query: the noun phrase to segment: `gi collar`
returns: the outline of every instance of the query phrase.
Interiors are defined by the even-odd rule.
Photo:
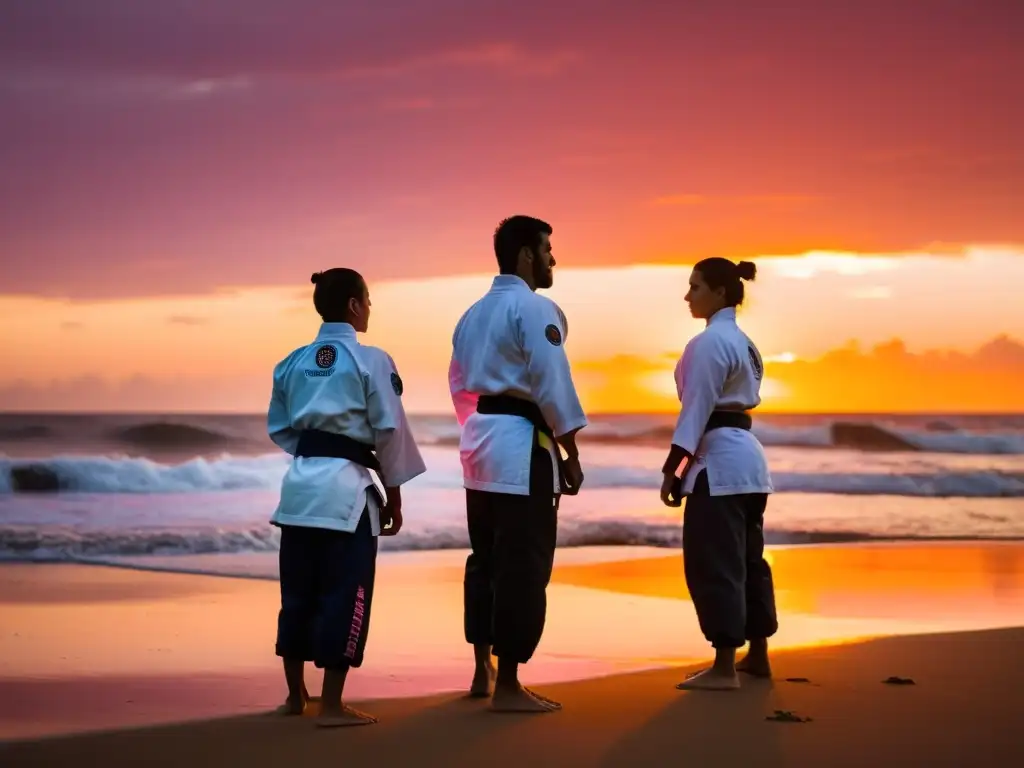
[[[722,322],[729,322],[736,323],[736,311],[735,307],[725,307],[715,313],[708,319],[707,324]]]
[[[332,339],[356,340],[356,332],[353,326],[348,323],[343,323],[323,322],[317,335],[316,341]]]
[[[521,278],[517,275],[507,274],[499,274],[494,277],[492,284],[492,290],[497,290],[520,289],[531,290],[528,284]]]

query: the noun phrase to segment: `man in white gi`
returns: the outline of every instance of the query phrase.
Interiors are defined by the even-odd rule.
[[[686,300],[694,317],[706,320],[706,328],[688,343],[674,373],[682,407],[664,469],[661,499],[667,506],[680,506],[686,494],[683,533],[685,577],[703,634],[716,650],[715,665],[678,685],[682,689],[732,689],[740,687],[737,670],[765,678],[771,675],[766,642],[778,629],[771,569],[764,558],[763,520],[768,496],[773,490],[764,449],[751,431],[750,411],[758,405],[764,363],[755,345],[737,325],[736,309],[744,300],[743,280],[754,280],[755,264],[711,257],[694,265]],[[735,650],[750,642],[748,656],[737,666]]]
[[[400,400],[404,386],[391,357],[381,349],[359,344],[356,334],[367,330],[370,311],[369,293],[362,277],[352,270],[337,268],[313,275],[315,308],[324,321],[314,342],[294,351],[275,367],[268,419],[268,434],[278,446],[295,457],[283,480],[280,502],[270,522],[281,529],[280,562],[281,609],[279,614],[276,653],[282,658],[288,690],[287,702],[278,709],[281,714],[302,715],[308,700],[303,678],[305,661],[324,669],[321,711],[317,724],[325,727],[370,724],[377,719],[342,704],[342,693],[349,668],[361,666],[369,626],[378,535],[396,535],[402,526],[401,486],[426,471]],[[377,471],[385,488],[386,502],[380,496],[369,470]]]
[[[494,233],[494,249],[500,271],[487,294],[471,306],[456,325],[449,375],[450,392],[461,429],[460,451],[467,498],[467,517],[472,553],[467,560],[464,585],[465,638],[475,649],[476,669],[470,692],[475,696],[492,696],[492,708],[497,711],[547,712],[560,709],[560,705],[520,686],[517,666],[530,660],[541,638],[546,614],[546,588],[550,579],[556,542],[558,505],[561,494],[576,494],[583,479],[574,435],[588,423],[576,393],[564,347],[567,331],[566,317],[555,303],[535,292],[553,285],[552,227],[543,221],[516,215],[502,222]],[[496,679],[491,661],[491,652],[499,661]]]

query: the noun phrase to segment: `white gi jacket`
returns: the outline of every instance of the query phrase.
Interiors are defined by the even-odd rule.
[[[478,396],[507,394],[535,402],[557,438],[588,425],[577,395],[564,347],[568,327],[564,314],[553,301],[532,291],[525,281],[515,275],[497,275],[490,290],[467,310],[455,327],[449,375],[450,393],[461,430],[460,449],[465,489],[529,496],[530,467],[535,428],[524,418],[502,414],[477,414]],[[555,452],[559,448],[541,435],[541,444],[551,452],[555,480],[553,492],[560,492]]]
[[[724,308],[711,317],[705,329],[688,343],[675,369],[675,381],[682,408],[671,442],[688,452],[693,458],[683,480],[683,493],[692,493],[698,472],[706,470],[711,496],[752,493],[771,493],[773,488],[763,447],[751,431],[732,427],[720,428],[704,433],[708,420],[714,410],[749,411],[760,404],[759,390],[763,374],[763,361],[755,345],[737,325],[735,308]]]
[[[354,327],[346,323],[323,323],[313,344],[296,349],[274,368],[272,397],[268,413],[268,433],[273,442],[294,457],[300,431],[314,429],[343,435],[376,448],[386,486],[400,486],[426,471],[425,465],[411,432],[401,399],[403,385],[391,356],[379,348],[359,344]],[[380,535],[378,494],[366,492],[374,485],[370,470],[350,460],[324,457],[296,457],[283,478],[280,502],[270,521],[274,524],[324,528],[347,532],[355,531],[364,510],[368,505],[373,535]]]

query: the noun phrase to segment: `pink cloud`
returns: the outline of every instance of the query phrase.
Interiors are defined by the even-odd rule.
[[[37,0],[11,5],[0,28],[0,168],[0,229],[4,234],[4,292],[86,297],[196,293],[228,285],[299,283],[326,264],[350,264],[373,280],[490,270],[490,233],[499,218],[521,210],[552,220],[566,263],[597,265],[822,248],[897,252],[932,242],[1024,242],[1020,180],[1024,171],[1024,51],[1018,41],[1024,5],[988,0],[929,9],[912,2],[825,3],[801,0],[785,15],[758,0],[692,5],[650,0],[468,3],[463,0],[407,0],[401,3],[320,0],[94,1],[87,4]],[[655,198],[675,195],[676,204],[649,206]]]

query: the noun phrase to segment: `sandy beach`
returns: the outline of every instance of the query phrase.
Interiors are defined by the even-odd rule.
[[[0,731],[0,760],[5,766],[79,764],[86,756],[105,765],[180,764],[274,765],[286,760],[374,760],[389,765],[472,765],[488,758],[501,764],[582,765],[740,764],[923,765],[1010,764],[1024,753],[1018,725],[1024,687],[1024,544],[966,542],[811,546],[772,549],[781,621],[774,683],[749,681],[738,694],[681,693],[673,685],[709,655],[686,597],[678,552],[640,548],[560,550],[550,593],[550,618],[544,641],[524,680],[565,703],[565,711],[553,715],[494,717],[460,696],[469,671],[468,650],[461,638],[461,565],[465,552],[452,551],[383,558],[365,668],[352,674],[348,698],[382,717],[375,727],[331,733],[317,732],[307,720],[279,721],[265,714],[283,697],[278,662],[271,652],[278,586],[271,580],[216,577],[82,565],[7,565],[0,567]],[[777,709],[813,719],[801,724],[766,720]],[[890,676],[912,678],[917,685],[883,685]]]
[[[382,722],[367,728],[318,731],[306,720],[285,720],[263,714],[0,746],[0,758],[5,766],[77,766],[89,763],[106,766],[186,766],[209,765],[270,766],[302,764],[472,766],[635,766],[705,765],[808,766],[1001,766],[1019,764],[1024,755],[1019,715],[1024,699],[1024,666],[1019,664],[1024,631],[998,630],[985,632],[878,640],[855,645],[778,654],[775,683],[755,682],[732,694],[681,693],[673,688],[684,670],[672,669],[542,687],[541,691],[564,702],[562,713],[538,716],[493,716],[479,704],[454,695],[375,701],[372,708]],[[812,719],[808,722],[768,721],[778,709]],[[915,685],[886,685],[880,681],[894,674],[914,680]],[[787,677],[805,678],[811,682],[786,682]]]

